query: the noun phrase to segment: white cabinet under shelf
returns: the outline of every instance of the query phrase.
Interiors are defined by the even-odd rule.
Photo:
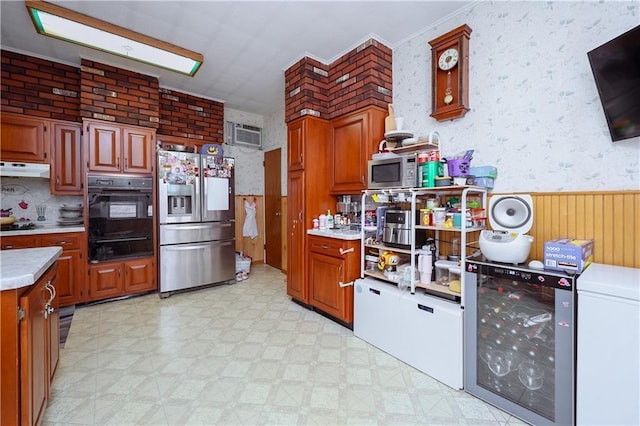
[[[463,389],[462,309],[459,304],[428,295],[403,291],[393,284],[370,278],[356,280],[354,296],[354,334],[362,339],[441,382],[455,389]]]

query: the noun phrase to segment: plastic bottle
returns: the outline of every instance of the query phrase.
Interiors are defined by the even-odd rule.
[[[326,215],[322,214],[319,217],[319,229],[324,230],[328,229],[327,228],[327,220]]]
[[[326,223],[327,229],[331,229],[334,228],[334,218],[329,209],[327,212],[326,219]]]

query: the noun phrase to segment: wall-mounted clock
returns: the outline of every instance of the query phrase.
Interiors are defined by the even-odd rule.
[[[432,50],[432,117],[439,121],[450,120],[464,116],[469,109],[468,104],[468,73],[469,40],[472,30],[468,25],[463,25],[429,42]]]

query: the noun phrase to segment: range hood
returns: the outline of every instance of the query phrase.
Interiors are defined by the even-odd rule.
[[[29,163],[7,162],[0,162],[0,176],[5,177],[24,177],[41,178],[50,179],[50,165],[42,163]]]

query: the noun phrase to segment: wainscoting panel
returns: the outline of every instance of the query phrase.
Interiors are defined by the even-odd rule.
[[[235,195],[236,222],[235,230],[236,246],[236,251],[244,253],[252,258],[252,263],[264,263],[264,237],[265,233],[264,226],[264,198],[260,195]],[[256,219],[258,230],[258,236],[254,239],[247,237],[243,237],[242,231],[246,215],[244,204],[245,199],[249,201],[256,200]]]
[[[534,224],[529,234],[535,238],[530,257],[542,260],[544,242],[556,238],[564,237],[582,239],[594,239],[594,262],[622,266],[640,268],[640,191],[612,191],[605,192],[532,193],[534,205]]]

